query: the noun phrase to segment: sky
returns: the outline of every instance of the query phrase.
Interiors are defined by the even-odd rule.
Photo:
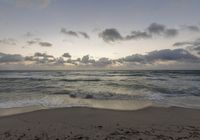
[[[200,0],[0,0],[0,69],[5,70],[26,69],[30,70],[45,69],[137,69],[200,69],[200,21],[199,17],[200,9]]]

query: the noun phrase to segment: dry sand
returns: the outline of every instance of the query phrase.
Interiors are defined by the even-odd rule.
[[[36,111],[32,112],[9,116],[3,117],[0,118],[0,140],[70,140],[111,140],[127,140],[125,139],[135,140],[184,140],[182,139],[200,140],[200,110],[180,108],[176,107],[165,108],[153,107],[147,108],[135,111],[119,111],[99,109],[85,108],[69,108],[53,109]]]

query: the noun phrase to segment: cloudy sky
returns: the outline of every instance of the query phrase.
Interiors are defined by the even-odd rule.
[[[200,10],[200,0],[0,0],[0,69],[200,69],[200,20],[199,16]]]

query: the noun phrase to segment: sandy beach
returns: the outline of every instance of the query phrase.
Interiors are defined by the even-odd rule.
[[[153,107],[149,107],[140,110],[132,111],[122,111],[110,110],[87,108],[69,108],[51,109],[35,111],[31,112],[8,116],[0,117],[0,139],[3,140],[69,140],[111,140],[109,139],[118,140],[161,140],[181,140],[185,139],[198,140],[200,139],[200,110],[182,108],[174,107],[167,108]]]

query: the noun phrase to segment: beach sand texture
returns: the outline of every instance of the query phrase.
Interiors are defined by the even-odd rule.
[[[5,116],[0,118],[0,139],[3,140],[182,140],[186,139],[195,140],[200,140],[200,110],[182,108],[174,107],[165,108],[155,107],[149,107],[140,110],[132,111],[120,111],[99,109],[87,108],[67,108],[53,109],[41,110],[32,112],[9,116]]]

